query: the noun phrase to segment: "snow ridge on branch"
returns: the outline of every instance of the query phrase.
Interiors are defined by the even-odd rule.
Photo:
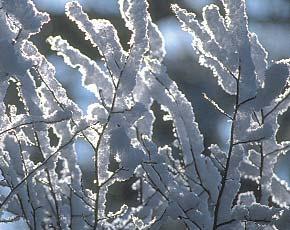
[[[0,15],[0,161],[1,180],[0,185],[8,192],[0,194],[0,213],[9,212],[12,217],[0,219],[2,223],[14,222],[22,218],[30,229],[159,229],[168,221],[177,221],[187,229],[276,229],[289,223],[290,186],[275,174],[274,170],[278,157],[290,149],[290,142],[277,143],[276,134],[279,127],[277,118],[289,108],[289,61],[285,60],[270,63],[265,50],[254,33],[249,32],[244,0],[221,0],[226,13],[224,18],[216,5],[207,5],[203,11],[203,22],[198,21],[193,13],[188,12],[177,5],[172,5],[172,9],[185,31],[191,34],[193,39],[192,45],[202,65],[212,70],[218,81],[219,86],[230,96],[236,97],[232,115],[227,113],[215,101],[204,94],[204,98],[231,122],[229,146],[226,152],[214,143],[209,148],[210,154],[205,154],[204,138],[198,126],[192,106],[175,82],[171,80],[163,63],[165,55],[164,43],[161,33],[148,12],[148,0],[119,0],[120,12],[126,26],[132,33],[129,50],[122,48],[116,29],[110,21],[102,19],[90,19],[78,2],[73,1],[66,4],[66,14],[99,52],[103,59],[100,64],[86,56],[60,36],[50,37],[46,40],[55,52],[62,57],[67,65],[78,70],[81,75],[82,86],[94,94],[95,100],[85,113],[67,95],[66,91],[55,78],[55,69],[29,39],[31,35],[39,32],[43,24],[49,22],[49,16],[37,10],[31,0],[1,0]],[[110,187],[118,182],[134,180],[130,189],[138,191],[137,206],[122,204],[119,210],[113,213],[108,211],[109,202],[108,198]],[[154,142],[153,129],[155,118],[152,108],[153,103],[157,103],[166,114],[166,120],[172,121],[175,140],[171,145],[159,146]],[[75,146],[77,138],[89,144],[94,153],[93,189],[85,189]],[[239,192],[245,178],[253,181],[258,187],[256,191]],[[16,104],[7,101],[6,97],[11,87],[15,88]]]

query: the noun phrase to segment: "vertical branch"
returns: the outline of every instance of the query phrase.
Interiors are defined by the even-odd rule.
[[[46,168],[45,167],[45,171],[47,175],[48,183],[51,193],[55,206],[56,222],[57,225],[60,230],[61,228],[61,222],[60,220],[61,216],[59,208],[58,202],[55,191],[54,190],[52,182],[50,173],[48,169]],[[43,159],[44,159],[44,155],[42,150],[41,145],[37,131],[34,128],[34,126],[33,126],[35,138],[36,142],[36,145],[40,152]]]
[[[218,224],[219,211],[221,203],[222,198],[224,194],[225,185],[228,178],[228,173],[230,166],[231,157],[234,145],[234,136],[235,132],[236,120],[239,109],[239,98],[240,92],[239,88],[241,72],[241,68],[239,64],[239,69],[236,87],[235,106],[233,116],[232,115],[233,118],[230,131],[230,141],[229,146],[228,155],[225,168],[224,175],[221,182],[221,188],[218,197],[214,212],[214,217],[213,230],[217,230],[219,222]]]
[[[31,189],[29,185],[29,179],[26,183],[26,187],[29,201],[31,205],[33,218],[33,228],[31,229],[36,229],[37,224],[36,221],[36,212],[37,208],[34,207],[33,201],[31,195]],[[24,169],[24,176],[26,177],[28,173],[28,171],[23,154],[22,146],[17,134],[14,131],[14,134],[18,143],[19,147],[19,151],[21,159]]]
[[[19,204],[21,208],[21,210],[23,214],[23,216],[29,228],[29,229],[33,230],[33,225],[35,225],[35,221],[34,220],[34,224],[30,223],[25,210],[26,210],[26,209],[23,203],[21,196],[18,194],[17,193],[17,197],[19,201]],[[10,184],[11,189],[14,189],[15,188],[12,181],[11,182],[11,186]],[[21,148],[19,148],[19,152],[21,151],[22,153],[22,147],[20,147],[21,145],[18,146]],[[28,186],[28,182],[26,182],[26,186]],[[18,142],[18,139],[17,140]],[[8,181],[7,182],[8,184]]]
[[[264,156],[265,158],[264,154],[263,141],[261,141],[260,145],[259,143],[260,155],[260,162],[261,160],[260,164],[259,173],[260,179],[258,187],[258,189],[257,202],[260,203],[262,198],[263,193],[262,188],[262,182],[264,166]],[[265,117],[263,110],[261,110],[261,125],[265,124],[264,123]]]
[[[115,90],[112,101],[111,106],[109,110],[107,120],[103,126],[101,131],[95,148],[94,147],[95,153],[95,157],[94,155],[95,161],[95,178],[96,190],[95,195],[96,195],[95,199],[94,214],[95,218],[94,225],[94,229],[98,229],[98,225],[99,217],[98,219],[99,211],[98,207],[99,205],[99,197],[100,189],[101,187],[99,183],[98,168],[98,163],[99,165],[98,158],[98,154],[102,141],[104,135],[109,124],[110,123],[117,99],[118,90],[120,85],[123,74],[123,72],[126,66],[128,58],[129,58],[130,54],[127,57],[125,62],[120,72],[120,75],[117,82],[116,87],[115,85]]]

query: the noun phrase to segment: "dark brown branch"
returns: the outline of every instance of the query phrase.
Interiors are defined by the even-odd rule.
[[[0,132],[0,135],[2,135],[7,132],[12,131],[23,126],[26,126],[35,124],[39,123],[50,124],[55,124],[60,122],[70,120],[68,119],[61,119],[59,120],[51,121],[47,120],[43,120],[33,121],[28,122],[13,126],[13,127],[7,129]]]
[[[235,106],[234,110],[233,119],[231,126],[230,137],[230,143],[228,153],[228,157],[226,163],[224,174],[223,178],[222,176],[221,186],[215,208],[214,213],[214,217],[213,230],[216,230],[218,227],[219,222],[218,224],[219,211],[221,203],[222,197],[224,195],[224,191],[227,179],[228,179],[228,174],[230,166],[231,157],[234,146],[234,137],[236,121],[237,113],[238,115],[239,105],[240,87],[239,84],[240,84],[241,68],[239,64],[239,72],[237,81],[237,85],[235,101]]]
[[[267,157],[274,154],[278,153],[282,151],[286,151],[287,149],[287,152],[289,148],[290,150],[290,145],[287,145],[283,147],[272,151],[265,154],[265,157]]]
[[[238,107],[240,107],[245,104],[255,99],[257,97],[255,96],[250,98],[249,98],[245,100],[238,104]]]
[[[265,119],[277,109],[288,97],[290,95],[290,91],[289,91],[284,98],[281,99],[269,112],[264,115],[264,119]]]
[[[39,170],[41,170],[47,166],[45,165],[59,153],[59,152],[70,144],[71,144],[74,139],[79,133],[88,128],[89,128],[89,126],[85,127],[85,128],[74,133],[72,137],[64,144],[62,145],[54,152],[48,157],[39,165],[30,172],[13,188],[0,205],[0,210],[3,209],[3,206],[17,193],[19,189],[27,180],[28,179],[35,175]]]
[[[265,137],[261,137],[259,138],[250,140],[240,141],[233,143],[233,145],[246,144],[257,142],[259,142],[265,139]]]
[[[200,182],[201,187],[206,191],[210,198],[211,196],[211,195],[207,188],[204,186],[202,181],[200,171],[199,173],[198,165],[196,159],[196,157],[193,151],[193,147],[191,141],[190,144],[190,148],[191,154],[193,159],[194,169]],[[155,78],[158,83],[163,86],[170,96],[173,98],[176,105],[178,107],[179,105],[175,97],[171,92],[170,89],[168,89],[162,81],[157,77],[155,73],[150,70],[149,70],[150,72]],[[185,126],[186,128],[186,124],[185,122],[182,114],[179,114],[181,119]],[[176,132],[177,136],[179,135]]]
[[[99,149],[101,145],[102,140],[108,125],[109,125],[113,112],[117,98],[118,90],[121,83],[121,81],[125,67],[126,67],[128,59],[131,56],[129,55],[128,55],[124,64],[120,72],[120,77],[119,75],[118,81],[116,85],[115,90],[112,101],[111,106],[109,110],[109,114],[107,120],[103,126],[97,142],[96,148],[94,148],[95,150],[95,180],[97,185],[96,190],[96,197],[94,213],[95,216],[94,229],[97,229],[98,227],[98,219],[99,221],[98,214],[98,207],[99,193],[100,189],[98,175],[98,155]]]

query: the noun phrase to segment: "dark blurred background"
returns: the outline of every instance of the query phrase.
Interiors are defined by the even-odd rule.
[[[222,116],[201,96],[204,91],[210,98],[214,98],[225,111],[229,112],[233,111],[233,98],[225,94],[218,86],[210,71],[200,66],[191,47],[191,37],[181,30],[180,26],[170,9],[171,3],[177,3],[182,7],[194,12],[201,20],[202,8],[209,3],[221,4],[216,0],[149,0],[151,17],[159,27],[165,39],[167,55],[164,63],[167,67],[169,75],[177,84],[192,104],[201,131],[205,137],[205,143],[206,147],[217,142],[222,148],[227,148],[227,141],[229,134],[229,122]],[[56,76],[67,90],[68,94],[85,112],[88,105],[94,101],[93,94],[81,87],[81,82],[79,74],[76,70],[66,66],[61,58],[56,56],[50,49],[45,39],[51,35],[60,35],[72,45],[91,58],[97,61],[100,57],[96,48],[92,47],[89,42],[84,39],[84,34],[78,30],[76,26],[68,20],[64,13],[64,5],[69,0],[33,0],[39,10],[48,12],[51,16],[51,22],[44,26],[41,33],[31,38],[42,53],[55,65],[57,72]],[[290,57],[290,0],[247,0],[247,8],[249,20],[249,30],[257,34],[261,43],[269,53],[269,60],[277,60]],[[110,20],[116,28],[124,48],[128,49],[128,43],[131,34],[124,25],[119,12],[117,0],[79,0],[91,18],[104,18]],[[161,109],[156,105],[154,109],[157,118],[155,124],[155,141],[160,145],[170,144],[173,140],[171,122],[163,122]],[[76,146],[81,167],[84,174],[89,176],[93,171],[93,163],[89,160],[94,154],[84,141],[78,140]],[[117,209],[121,204],[122,200],[130,204],[137,194],[131,192],[129,196],[125,185],[119,184],[118,192],[112,187],[108,198],[114,203],[112,210]],[[289,111],[279,118],[281,127],[277,135],[278,141],[290,140],[290,113]],[[276,170],[279,176],[290,183],[290,154],[280,157]],[[16,225],[0,225],[1,230],[15,229]],[[88,178],[87,183],[88,188],[92,181]],[[224,13],[221,6],[221,13]]]

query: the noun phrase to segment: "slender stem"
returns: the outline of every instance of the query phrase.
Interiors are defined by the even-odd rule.
[[[31,190],[30,186],[29,179],[26,184],[26,186],[29,202],[31,204],[33,219],[33,226],[35,230],[36,228],[36,208],[34,206],[33,201],[31,195]],[[18,143],[19,147],[19,151],[21,159],[24,169],[24,176],[27,176],[28,172],[28,170],[25,161],[23,153],[23,151],[21,143],[16,132],[14,134]]]
[[[264,165],[264,157],[265,159],[263,148],[263,142],[261,142],[259,146],[260,148],[260,164],[259,173],[260,179],[258,187],[258,189],[257,202],[260,203],[262,198],[263,193],[262,190],[262,181]],[[263,125],[264,124],[264,120],[265,118],[263,110],[261,110],[261,114],[262,120],[261,124]]]
[[[33,176],[39,171],[43,169],[50,160],[56,156],[59,152],[70,144],[72,143],[72,142],[79,133],[88,128],[89,127],[86,127],[82,130],[78,131],[74,133],[68,141],[61,146],[54,152],[48,157],[40,164],[27,174],[10,192],[5,198],[0,205],[0,209],[1,211],[6,203],[14,196],[27,180]]]
[[[262,142],[259,147],[260,147],[260,162],[261,160],[260,165],[259,172],[260,180],[258,185],[258,189],[257,202],[259,203],[261,202],[262,194],[262,180],[263,174],[264,162],[263,147],[263,142]]]
[[[67,119],[61,119],[53,121],[46,120],[48,121],[44,120],[38,120],[27,122],[13,126],[13,127],[7,129],[0,132],[0,136],[4,134],[5,133],[12,131],[23,126],[26,126],[35,124],[39,123],[50,124],[54,124],[64,121],[69,120]]]
[[[98,154],[102,141],[104,135],[112,117],[115,106],[117,99],[118,90],[120,85],[123,74],[123,72],[126,66],[129,55],[128,55],[125,63],[120,72],[120,77],[119,75],[118,81],[115,87],[115,90],[112,101],[107,120],[105,124],[103,126],[97,142],[97,144],[95,148],[95,175],[96,189],[95,196],[96,194],[95,201],[94,215],[95,215],[94,229],[97,229],[98,227],[98,220],[99,222],[98,214],[99,210],[98,212],[99,195],[101,186],[99,185],[98,172],[98,163],[99,165],[98,158]]]
[[[275,106],[269,111],[264,115],[264,119],[268,117],[270,115],[288,98],[289,95],[290,97],[290,90]]]
[[[218,227],[219,222],[218,224],[219,211],[226,184],[227,179],[230,166],[231,157],[234,145],[234,136],[236,123],[236,119],[239,109],[239,92],[240,76],[241,70],[239,65],[239,72],[237,80],[236,91],[235,106],[233,116],[233,120],[231,125],[230,136],[230,142],[229,146],[228,155],[225,168],[224,176],[222,177],[221,186],[215,208],[214,213],[214,217],[213,230],[216,230]]]
[[[208,195],[211,199],[211,195],[209,191],[205,186],[201,178],[201,174],[199,169],[199,165],[197,163],[196,156],[194,153],[192,144],[190,141],[190,151],[191,153],[195,172],[200,182],[201,183],[199,183],[202,188]],[[158,78],[154,72],[150,70],[150,72],[155,78],[157,82],[163,86],[168,93],[174,100],[175,103],[178,108],[179,106],[178,102],[175,96],[165,84]],[[186,127],[186,123],[184,120],[184,115],[181,113],[179,114],[181,119],[184,124],[185,128]],[[178,136],[178,133],[175,134]],[[187,167],[186,165],[185,167]]]
[[[59,229],[61,229],[61,225],[60,218],[61,216],[59,212],[59,207],[57,199],[53,186],[51,178],[50,172],[46,167],[45,171],[47,175],[48,183],[55,206],[56,216],[56,222]],[[42,149],[41,150],[41,145],[39,137],[37,131],[34,130],[35,139],[36,139],[37,148],[38,148],[40,152],[42,157],[44,158],[44,155]]]
[[[168,203],[170,200],[166,194],[165,192],[168,192],[168,189],[166,184],[163,180],[162,177],[154,165],[155,164],[146,165],[145,166],[144,161],[141,165],[144,171],[147,176],[148,180],[148,182],[156,192],[158,192]],[[160,181],[163,185],[165,189],[165,191],[162,191],[159,187],[154,181],[150,174],[146,169],[147,167],[151,167],[158,176],[158,177]],[[151,155],[152,157],[151,151],[147,148],[146,144],[142,138],[142,135],[138,136],[137,134],[137,138],[140,144],[142,144],[143,147],[147,154],[150,161],[151,161]],[[198,223],[192,220],[188,217],[187,217],[187,213],[179,203],[180,202],[176,202],[176,203],[186,216],[186,217],[182,216],[180,216],[181,219],[185,219],[188,220],[194,224],[197,228],[201,230],[202,229],[198,224]]]

